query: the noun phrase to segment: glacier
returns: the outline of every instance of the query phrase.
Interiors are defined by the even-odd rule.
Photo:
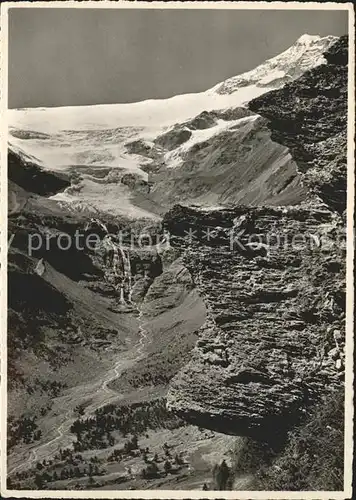
[[[179,95],[166,99],[151,99],[134,103],[126,103],[68,107],[10,109],[7,113],[9,147],[20,154],[33,159],[45,169],[79,174],[81,181],[63,193],[59,193],[53,198],[59,203],[72,206],[76,210],[84,208],[141,218],[154,217],[149,209],[138,208],[132,200],[132,194],[129,186],[119,183],[123,173],[129,173],[147,183],[148,176],[143,166],[152,161],[137,154],[129,153],[126,146],[130,142],[140,140],[150,144],[161,134],[205,111],[222,110],[245,106],[251,100],[271,90],[281,88],[285,83],[297,78],[305,72],[325,62],[323,54],[338,38],[333,36],[303,35],[291,47],[252,70],[226,80],[203,92]],[[191,147],[237,125],[240,120],[219,120],[216,125],[206,130],[195,130],[189,141],[163,156],[167,167],[178,167],[183,154]]]

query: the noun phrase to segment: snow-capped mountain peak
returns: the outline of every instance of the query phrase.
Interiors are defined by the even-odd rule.
[[[325,62],[323,54],[338,38],[334,36],[322,36],[304,34],[289,48],[280,54],[266,61],[252,70],[219,83],[212,88],[204,92],[178,95],[165,99],[150,99],[134,103],[95,105],[76,107],[14,109],[8,111],[8,118],[10,126],[15,129],[26,130],[52,134],[72,130],[79,130],[83,131],[117,129],[121,127],[149,127],[157,130],[194,117],[205,110],[224,109],[243,105],[252,99],[270,90],[280,88],[286,83],[299,77],[306,71]]]
[[[328,36],[322,37],[318,35],[312,35],[304,34],[296,40],[294,44],[282,53],[266,61],[254,69],[242,74],[228,79],[214,86],[209,92],[223,95],[232,94],[242,87],[254,85],[258,87],[267,87],[279,88],[286,83],[299,77],[306,71],[325,62],[323,54],[338,38],[334,36]]]
[[[321,37],[318,35],[314,35],[304,34],[300,36],[295,43],[298,44],[310,44],[315,42],[321,40]],[[328,38],[327,36],[326,38]]]
[[[253,99],[271,90],[281,88],[284,84],[301,76],[304,72],[324,63],[323,53],[338,39],[332,36],[326,37],[303,35],[287,50],[250,71],[227,80],[204,92],[179,95],[166,99],[151,99],[139,102],[71,107],[21,109],[8,111],[10,147],[26,161],[29,157],[45,169],[73,172],[80,176],[81,182],[54,196],[58,202],[72,205],[77,210],[81,203],[104,212],[146,217],[152,216],[146,208],[138,209],[131,199],[131,184],[136,183],[140,189],[145,190],[148,181],[147,164],[163,161],[168,170],[180,166],[183,158],[192,147],[211,141],[220,134],[227,134],[242,127],[245,131],[255,126],[257,121],[243,113],[235,117],[237,108],[244,108]],[[150,150],[160,136],[171,133],[191,137],[162,153],[155,147],[152,156],[128,149],[126,145],[135,144]],[[200,117],[203,126],[186,128],[186,123]],[[200,115],[204,112],[212,112],[209,124]]]

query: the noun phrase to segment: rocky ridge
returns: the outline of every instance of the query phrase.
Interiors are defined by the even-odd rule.
[[[210,112],[197,116],[196,122],[200,117],[199,130],[194,122],[177,126],[156,140],[168,148],[168,153],[163,154],[164,164],[151,175],[152,184],[150,197],[163,207],[169,208],[175,203],[191,204],[196,203],[207,206],[242,204],[255,206],[264,203],[275,205],[299,203],[306,198],[306,191],[303,186],[295,164],[286,147],[271,140],[271,134],[266,125],[265,119],[241,107],[230,111],[226,119],[227,113],[221,113],[218,123],[210,122],[219,114]]]
[[[325,55],[328,63],[308,72],[299,79],[280,90],[269,93],[251,103],[251,109],[267,118],[273,140],[289,147],[310,193],[303,203],[295,206],[250,208],[240,206],[233,209],[205,210],[177,206],[165,215],[164,224],[173,236],[174,244],[183,249],[183,259],[207,307],[207,321],[201,329],[191,362],[173,379],[168,399],[168,406],[186,420],[195,424],[233,434],[264,438],[277,429],[282,432],[294,424],[315,402],[342,385],[344,360],[345,256],[345,220],[340,215],[344,208],[346,181],[346,115],[347,77],[346,56],[347,38],[341,37]]]
[[[347,114],[348,48],[348,36],[343,36],[324,53],[327,63],[307,72],[297,80],[287,85],[282,89],[265,95],[253,100],[249,104],[249,108],[268,119],[272,140],[288,147],[303,178],[303,182],[332,209],[342,213],[346,206],[346,182]]]

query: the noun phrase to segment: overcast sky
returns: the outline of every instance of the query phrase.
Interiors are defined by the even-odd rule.
[[[229,77],[246,71],[286,49],[302,34],[339,35],[347,33],[347,11],[261,11],[221,10],[65,9],[14,8],[9,10],[9,107],[32,107],[78,105],[105,103],[132,102],[149,98],[163,98],[178,94],[204,90]]]

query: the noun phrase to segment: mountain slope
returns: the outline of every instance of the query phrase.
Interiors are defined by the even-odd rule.
[[[9,440],[11,481],[20,489],[92,488],[89,464],[94,456],[99,469],[94,482],[97,489],[160,488],[200,488],[209,478],[211,466],[226,457],[234,439],[214,432],[271,440],[298,422],[327,392],[342,391],[344,371],[345,254],[343,209],[345,161],[346,40],[340,39],[327,53],[328,65],[321,54],[333,41],[333,37],[302,37],[291,49],[254,70],[202,94],[134,104],[55,109],[19,110],[11,113],[9,233],[14,234],[9,254]],[[172,476],[163,477],[163,462],[157,478],[142,478],[148,454],[128,449],[127,432],[139,435],[140,445],[159,455],[166,443],[185,458]],[[77,231],[83,237],[94,236],[97,244],[86,249],[73,245]],[[57,241],[64,232],[73,243],[67,251],[60,248]],[[41,242],[28,256],[28,241],[33,237]],[[312,111],[320,113],[322,127],[312,117]],[[234,484],[252,484],[248,475]],[[166,410],[165,403],[169,385],[168,406],[179,418]],[[142,233],[149,243],[131,237]]]
[[[270,132],[266,126],[266,121],[257,115],[251,115],[240,119],[229,121],[223,130],[210,135],[210,128],[204,129],[205,134],[200,134],[200,142],[192,140],[197,132],[192,133],[193,137],[184,144],[170,153],[166,165],[169,167],[174,161],[175,167],[162,168],[151,177],[152,187],[149,195],[159,204],[167,209],[175,203],[198,204],[205,206],[220,206],[236,204],[257,205],[263,203],[276,205],[297,203],[306,198],[306,192],[288,149],[271,140]],[[233,111],[237,112],[242,108],[237,108]]]
[[[285,86],[282,91],[277,91],[261,97],[250,102],[249,109],[259,113],[269,120],[273,139],[289,148],[298,166],[298,171],[302,174],[304,183],[333,209],[341,213],[346,209],[346,175],[347,119],[348,37],[343,36],[324,54],[328,64],[322,66],[316,71],[308,72],[295,82]]]
[[[51,170],[67,172],[72,176],[72,186],[53,198],[63,207],[85,208],[94,214],[98,211],[122,216],[127,214],[130,218],[155,219],[176,201],[190,202],[194,199],[203,204],[233,203],[240,202],[251,204],[263,202],[273,203],[298,202],[303,198],[299,180],[287,151],[271,141],[260,119],[256,123],[256,136],[260,135],[260,151],[268,150],[268,160],[249,157],[248,150],[256,147],[255,141],[249,139],[249,124],[240,120],[249,113],[252,121],[256,120],[245,108],[238,112],[236,107],[245,105],[252,99],[299,77],[303,72],[324,62],[323,52],[335,41],[335,37],[324,37],[303,35],[290,49],[242,75],[229,79],[202,93],[182,95],[162,100],[151,100],[130,104],[98,105],[94,106],[9,110],[9,116],[11,145],[38,159],[38,163]],[[258,186],[265,182],[265,169],[275,178],[271,186],[265,185],[262,191],[268,194],[258,193]],[[229,186],[242,182],[241,193],[229,192]],[[229,157],[225,166],[225,156],[232,146],[235,151],[235,162]],[[246,152],[231,145],[244,141]],[[210,113],[210,119],[203,118],[196,119],[205,112]],[[170,172],[173,167],[179,167],[182,172]],[[214,173],[214,190],[210,179]],[[257,164],[251,170],[248,163]],[[297,192],[294,198],[291,192],[294,188]],[[247,176],[241,172],[249,168]],[[211,148],[214,152],[210,161]]]
[[[326,53],[329,63],[309,71],[299,79],[252,102],[250,107],[268,118],[273,138],[289,145],[307,185],[313,188],[305,203],[291,207],[239,207],[217,210],[200,210],[177,206],[165,215],[164,224],[176,238],[176,245],[182,248],[184,262],[191,272],[208,309],[208,319],[202,329],[191,361],[172,382],[168,406],[188,421],[234,434],[273,439],[272,433],[277,430],[281,433],[294,424],[321,398],[343,386],[345,317],[345,219],[339,215],[345,201],[346,165],[346,135],[347,59],[346,55],[347,39],[343,37]],[[182,237],[190,226],[196,232],[192,245],[187,250]],[[322,119],[322,124],[312,118],[312,110]],[[323,199],[325,204],[313,193],[314,188]],[[324,144],[333,144],[332,158],[330,149]],[[309,169],[313,165],[313,184]],[[305,150],[310,153],[305,162]]]

